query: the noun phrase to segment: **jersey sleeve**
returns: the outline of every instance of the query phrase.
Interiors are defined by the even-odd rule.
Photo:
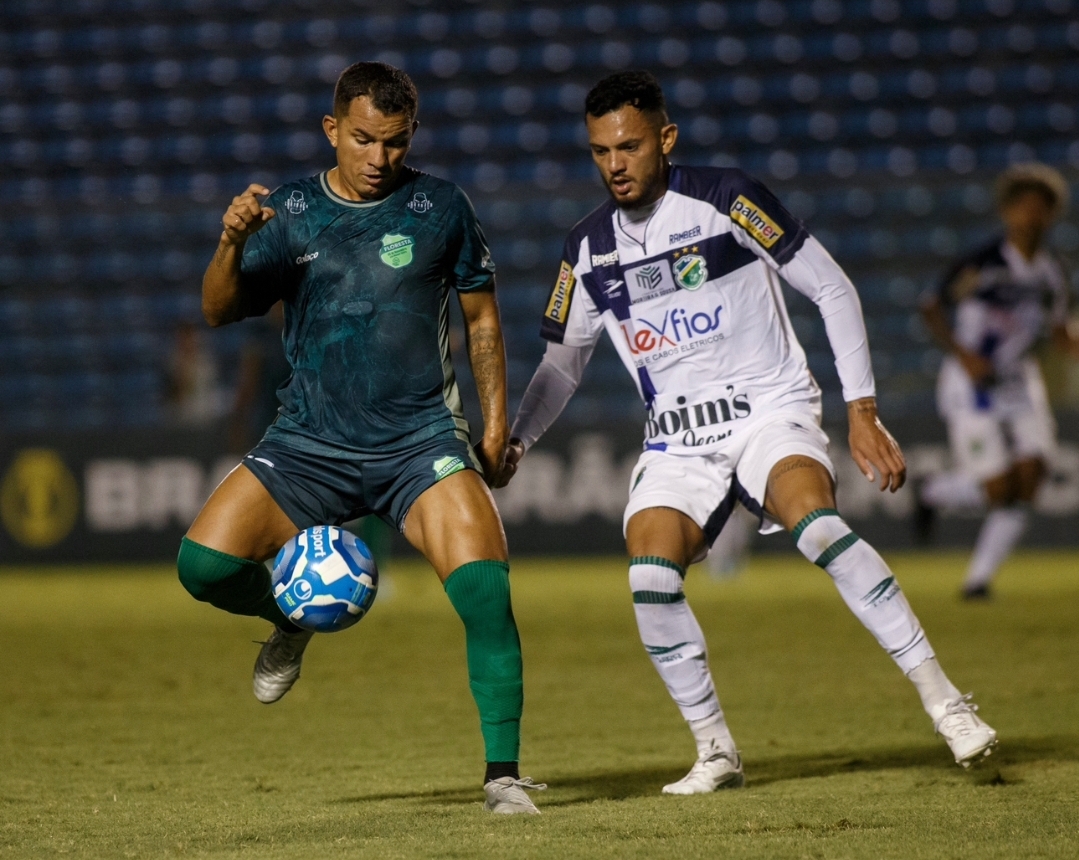
[[[794,217],[763,184],[736,170],[731,170],[721,184],[720,210],[730,218],[732,233],[739,244],[753,252],[775,269],[789,262],[802,246],[809,235],[801,221]]]
[[[245,243],[241,259],[241,276],[248,303],[248,316],[263,316],[274,303],[285,297],[293,272],[293,267],[288,247],[286,218],[280,195],[276,192],[266,199],[266,205],[278,213]]]
[[[577,347],[592,346],[598,339],[602,330],[601,314],[580,280],[592,272],[587,250],[587,241],[578,245],[567,239],[556,281],[548,299],[541,325],[540,336],[551,342]]]
[[[449,254],[448,267],[449,271],[448,280],[451,286],[460,292],[492,289],[494,280],[495,265],[492,260],[490,250],[480,222],[468,197],[461,189],[455,187],[452,207],[453,225],[451,237],[447,245]]]

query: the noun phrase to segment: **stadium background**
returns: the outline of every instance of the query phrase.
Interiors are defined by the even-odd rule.
[[[0,560],[167,558],[213,482],[237,458],[228,451],[227,414],[254,322],[211,332],[200,327],[198,285],[229,199],[254,180],[269,186],[326,168],[333,156],[318,127],[339,71],[358,58],[380,59],[405,68],[418,84],[422,103],[411,163],[464,186],[484,222],[496,261],[508,347],[512,411],[542,351],[538,323],[567,229],[604,198],[583,138],[581,108],[586,88],[611,70],[644,66],[660,76],[681,131],[676,161],[741,167],[769,184],[854,277],[865,307],[883,417],[904,444],[914,473],[944,466],[943,432],[932,405],[939,356],[917,316],[918,299],[955,255],[994,234],[993,177],[1010,163],[1038,159],[1062,169],[1079,198],[1079,20],[1071,0],[813,0],[809,2],[526,4],[316,2],[101,0],[5,0],[0,48]],[[641,409],[628,376],[604,343],[556,431],[501,500],[514,551],[617,551],[626,465],[638,444]],[[908,541],[909,492],[881,500],[853,474],[842,447],[843,410],[830,352],[815,308],[796,294],[789,299],[794,323],[820,383],[847,496],[840,503],[864,533],[896,547]],[[1066,444],[1041,503],[1034,542],[1069,542],[1070,519],[1079,511],[1079,448]],[[1079,370],[1048,352],[1045,361],[1065,440],[1079,440],[1079,424],[1066,413],[1079,402]],[[184,413],[170,398],[178,361],[204,369],[199,408]],[[1052,233],[1051,246],[1073,265],[1079,253],[1075,208]],[[941,542],[970,538],[974,521],[951,520]]]

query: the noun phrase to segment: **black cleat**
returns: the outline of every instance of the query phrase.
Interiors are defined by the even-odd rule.
[[[988,601],[992,599],[992,595],[988,585],[977,585],[963,588],[960,595],[962,600],[970,602]]]
[[[915,501],[913,516],[913,523],[914,537],[916,545],[924,547],[930,545],[935,531],[937,512],[935,508],[922,501],[921,492],[923,481],[919,480],[913,486]]]

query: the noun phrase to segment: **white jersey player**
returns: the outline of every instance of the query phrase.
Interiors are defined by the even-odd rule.
[[[938,409],[946,422],[957,472],[933,476],[920,490],[923,537],[928,527],[927,512],[937,507],[975,507],[987,502],[991,509],[980,532],[962,591],[967,599],[988,598],[990,580],[1025,532],[1029,508],[1055,448],[1055,426],[1039,367],[1031,352],[1048,331],[1063,348],[1076,352],[1077,345],[1067,333],[1068,285],[1060,265],[1042,246],[1046,232],[1067,202],[1067,183],[1057,171],[1038,163],[1012,166],[998,181],[998,194],[1005,235],[955,264],[923,307],[925,321],[946,352],[938,382]]]
[[[854,287],[827,253],[764,187],[737,170],[673,166],[666,160],[677,139],[677,128],[668,122],[661,88],[648,72],[623,72],[601,81],[586,98],[586,119],[593,158],[612,197],[572,230],[541,327],[549,348],[525,394],[514,428],[508,471],[557,416],[576,387],[595,342],[606,329],[647,406],[644,451],[632,474],[625,524],[633,601],[642,642],[696,738],[699,758],[685,778],[663,788],[667,794],[694,794],[743,784],[742,762],[714,690],[702,632],[684,597],[683,580],[688,564],[705,556],[737,500],[760,518],[762,532],[786,528],[807,558],[829,572],[850,608],[916,685],[926,710],[963,765],[989,752],[997,737],[942,672],[916,617],[883,559],[848,527],[835,508],[833,469],[820,423],[820,392],[790,324],[780,289],[780,276],[815,302],[821,310],[850,409],[850,448],[866,478],[879,471],[882,488],[899,489],[906,475],[902,454],[876,417],[873,377],[860,306]]]

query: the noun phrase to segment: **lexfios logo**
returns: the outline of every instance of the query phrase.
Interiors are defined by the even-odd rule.
[[[654,321],[642,316],[634,319],[632,323],[622,322],[621,328],[633,355],[656,353],[664,349],[678,348],[683,343],[710,335],[719,340],[725,336],[720,332],[723,310],[723,305],[717,305],[712,311],[691,313],[685,308],[679,307],[666,311],[660,319]]]

